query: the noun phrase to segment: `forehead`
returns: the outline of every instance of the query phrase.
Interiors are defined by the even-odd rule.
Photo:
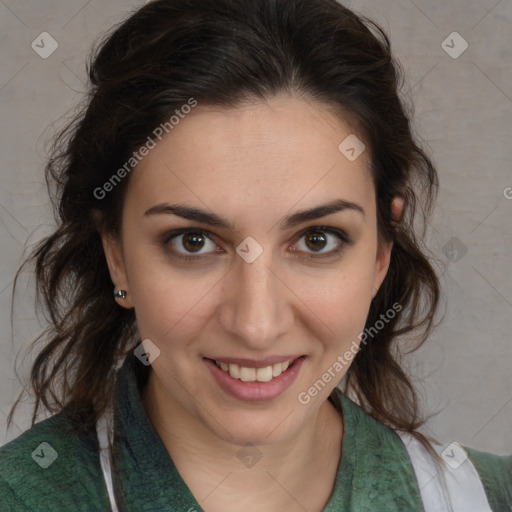
[[[243,204],[245,212],[261,217],[275,208],[286,211],[297,205],[304,207],[339,198],[364,204],[371,209],[374,198],[373,185],[366,150],[355,161],[350,161],[338,148],[348,136],[355,136],[348,122],[321,103],[288,96],[279,96],[270,100],[256,101],[232,108],[215,108],[198,106],[175,126],[137,166],[130,177],[127,201],[136,194],[136,208],[150,207],[157,203],[182,201],[208,207],[216,211],[221,208],[225,216],[240,215],[239,207]]]

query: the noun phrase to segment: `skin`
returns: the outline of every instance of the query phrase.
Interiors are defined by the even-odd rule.
[[[120,239],[106,233],[101,234],[114,287],[129,292],[119,306],[135,309],[141,339],[149,339],[161,349],[142,394],[143,405],[178,470],[205,511],[231,510],[234,502],[240,510],[323,510],[332,492],[340,458],[343,429],[342,418],[326,398],[347,371],[348,366],[305,406],[297,400],[299,393],[308,390],[351,345],[363,329],[371,302],[387,272],[392,244],[378,244],[375,195],[366,151],[352,163],[337,148],[353,130],[323,104],[282,94],[268,101],[256,101],[231,109],[209,109],[198,106],[132,171],[125,198]],[[225,394],[203,362],[203,357],[227,356],[253,359],[290,354],[307,355],[301,370],[293,385],[273,400],[248,403]],[[147,210],[160,203],[185,204],[209,210],[233,223],[234,232],[167,214],[145,215]],[[341,198],[361,205],[365,214],[347,209],[282,231],[279,222],[285,215]],[[334,234],[327,233],[326,247],[309,242],[306,229],[324,225],[344,230],[352,241],[336,255],[306,259],[317,251],[326,255],[341,242]],[[204,229],[211,235],[195,253],[182,243],[186,237],[178,236],[164,247],[158,242],[166,232],[185,227]],[[262,247],[263,253],[250,265],[236,253],[236,247],[250,235]],[[247,442],[256,445],[262,459],[248,469],[236,455]],[[396,197],[392,207],[393,216],[400,219],[403,203]],[[175,253],[199,258],[182,262]]]

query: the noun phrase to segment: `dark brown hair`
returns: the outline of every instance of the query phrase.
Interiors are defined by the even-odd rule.
[[[370,308],[366,324],[370,328],[397,302],[403,308],[358,352],[347,373],[345,391],[354,393],[364,410],[384,425],[413,433],[432,452],[428,439],[416,430],[422,425],[417,395],[395,352],[397,338],[414,340],[418,347],[432,331],[439,298],[439,281],[422,245],[423,234],[414,233],[413,225],[419,200],[424,221],[430,214],[438,188],[436,169],[413,135],[408,111],[399,95],[404,83],[400,66],[391,55],[389,39],[377,24],[352,12],[334,0],[159,0],[150,2],[114,28],[91,54],[88,69],[91,85],[82,110],[56,138],[46,170],[47,183],[56,210],[57,230],[40,242],[28,261],[36,263],[37,296],[49,314],[50,326],[36,341],[42,344],[31,371],[31,383],[36,399],[31,423],[35,423],[41,403],[52,413],[67,408],[76,424],[92,425],[108,402],[113,391],[115,362],[137,345],[134,311],[119,307],[112,298],[113,290],[96,221],[101,218],[101,229],[119,233],[122,203],[129,175],[100,199],[95,192],[146,142],[156,128],[193,97],[201,105],[233,108],[245,101],[269,98],[283,91],[323,103],[349,120],[369,152],[377,202],[379,240],[394,242],[389,271]],[[405,212],[396,229],[391,222],[391,200],[398,194],[405,199]]]

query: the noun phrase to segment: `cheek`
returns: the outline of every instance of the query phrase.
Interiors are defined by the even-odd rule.
[[[212,305],[215,300],[216,289],[222,276],[221,272],[209,271],[195,271],[174,265],[156,252],[135,246],[126,259],[129,284],[136,315],[138,328],[142,339],[149,338],[158,345],[168,345],[172,339],[172,346],[180,346],[180,340],[193,339],[202,328],[206,318],[211,314]]]
[[[206,267],[201,270],[177,266],[156,252],[133,240],[132,250],[127,252],[126,260],[131,294],[135,309],[139,331],[142,339],[148,338],[162,346],[171,344],[176,348],[193,340],[201,338],[201,331],[209,325],[218,327],[214,317],[223,307],[236,307],[237,299],[230,291],[236,290],[236,277],[230,272],[226,273],[227,267]],[[296,320],[291,329],[307,329],[312,337],[322,341],[323,347],[332,350],[352,341],[363,330],[372,296],[372,279],[375,262],[375,248],[371,242],[371,237],[365,237],[336,263],[327,265],[322,271],[321,267],[281,267],[283,281],[290,283],[290,290],[283,288],[283,297],[277,299],[285,302],[284,307],[293,309]]]
[[[323,346],[330,351],[338,351],[351,344],[354,340],[359,343],[358,335],[363,331],[368,314],[372,297],[372,282],[375,260],[370,246],[367,250],[354,252],[337,271],[331,272],[319,281],[321,285],[314,294],[309,277],[303,277],[301,288],[301,298],[308,307],[315,315],[310,314],[310,325],[314,316],[318,317],[314,324],[318,326],[317,334],[322,332]]]
[[[191,325],[200,328],[205,309],[209,301],[207,293],[210,287],[208,282],[199,282],[195,283],[191,280],[174,274],[170,276],[160,275],[149,276],[146,274],[143,278],[134,282],[133,287],[134,303],[138,327],[142,337],[157,340],[164,343],[171,339],[177,340],[190,335]]]
[[[339,349],[354,340],[358,341],[357,335],[361,333],[364,328],[371,300],[368,282],[363,282],[355,275],[345,275],[338,279],[334,278],[329,280],[318,295],[311,297],[306,297],[304,301],[312,312],[318,317],[315,321],[316,325],[323,325],[322,329],[317,331],[323,333],[324,346],[334,349]]]

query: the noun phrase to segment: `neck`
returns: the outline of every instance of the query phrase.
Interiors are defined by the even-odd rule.
[[[324,487],[324,506],[331,493],[341,454],[343,424],[341,415],[327,399],[296,433],[277,443],[247,447],[227,442],[216,435],[201,421],[168,395],[152,370],[149,379],[141,394],[142,401],[147,414],[184,481],[199,501],[216,487],[224,497],[232,499],[240,495],[253,497],[260,506],[265,503],[278,503],[281,498],[284,504],[292,496],[303,495],[305,488],[311,488],[312,475],[318,475],[320,485]],[[216,502],[220,511],[222,499],[218,495],[205,503]],[[204,505],[205,510],[217,510],[217,508]],[[220,481],[223,481],[222,488],[218,489]],[[245,510],[251,510],[248,505]]]

